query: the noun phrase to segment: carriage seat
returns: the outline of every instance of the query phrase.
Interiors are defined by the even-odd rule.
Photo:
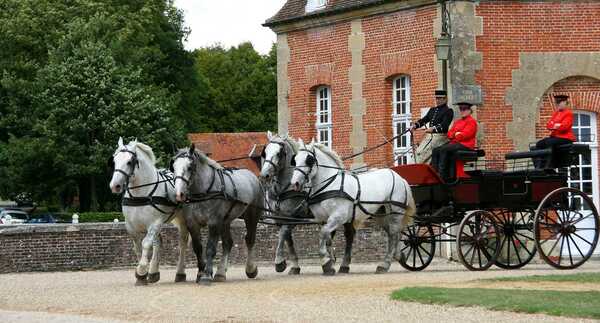
[[[551,148],[535,150],[535,146],[530,147],[531,151],[517,152],[512,152],[505,155],[505,159],[510,160],[532,158],[532,159],[541,158],[545,159],[545,165],[541,168],[546,169],[552,169],[568,167],[578,162],[574,160],[574,158],[589,151],[589,145],[583,144],[570,144],[561,145]]]
[[[465,178],[470,177],[466,172],[465,174],[464,167],[465,163],[477,161],[481,157],[485,157],[485,151],[481,149],[473,149],[475,150],[464,151],[460,151],[456,153],[456,178]]]

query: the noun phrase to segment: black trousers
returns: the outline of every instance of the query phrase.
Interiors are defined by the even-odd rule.
[[[556,146],[573,143],[571,140],[562,138],[548,137],[541,140],[536,143],[535,150],[547,149]],[[545,168],[549,161],[545,158],[541,157],[539,158],[534,158],[533,162],[536,169],[540,169]]]
[[[455,177],[456,170],[455,166],[456,160],[456,152],[461,151],[468,151],[473,150],[461,144],[457,143],[449,143],[434,149],[432,153],[432,166],[444,180],[450,179]]]

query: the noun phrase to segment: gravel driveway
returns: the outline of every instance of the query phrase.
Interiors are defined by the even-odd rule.
[[[320,275],[320,266],[303,266],[303,275],[294,277],[275,273],[272,267],[260,267],[258,280],[246,280],[242,266],[231,268],[228,274],[228,282],[201,287],[191,281],[195,276],[195,270],[188,270],[188,283],[173,284],[175,271],[163,269],[161,275],[163,280],[154,286],[134,287],[133,269],[105,271],[53,273],[11,274],[0,275],[0,322],[77,322],[92,323],[109,321],[196,322],[438,322],[538,322],[566,322],[565,318],[488,311],[478,308],[457,308],[392,301],[389,296],[393,290],[407,286],[425,285],[434,286],[454,286],[462,281],[503,276],[559,273],[545,265],[530,265],[519,271],[491,270],[479,273],[468,272],[459,265],[437,259],[426,271],[411,274],[395,264],[391,273],[380,275],[372,274],[377,264],[356,264],[351,267],[352,274],[324,277]],[[600,263],[590,263],[579,269],[568,273],[599,271]]]

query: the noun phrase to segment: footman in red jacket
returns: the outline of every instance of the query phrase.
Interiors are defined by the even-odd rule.
[[[547,128],[550,132],[550,136],[541,140],[536,143],[536,149],[545,149],[566,144],[573,143],[576,139],[572,129],[573,123],[573,114],[571,110],[568,106],[569,97],[566,95],[555,95],[554,97],[557,107],[547,125]],[[542,168],[546,161],[540,158],[535,161],[535,168]]]
[[[465,102],[457,103],[459,107],[461,118],[455,121],[448,134],[449,143],[433,150],[432,159],[432,165],[445,180],[449,179],[454,177],[455,171],[455,155],[457,151],[471,150],[475,149],[477,129],[477,121],[471,116],[472,112],[472,104]]]

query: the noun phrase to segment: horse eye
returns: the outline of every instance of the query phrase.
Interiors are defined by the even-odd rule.
[[[315,164],[315,160],[313,156],[312,155],[308,155],[310,156],[307,156],[306,160],[306,164],[310,167],[311,167]]]
[[[127,163],[128,166],[131,166],[132,164],[131,160],[130,162],[129,160]]]

